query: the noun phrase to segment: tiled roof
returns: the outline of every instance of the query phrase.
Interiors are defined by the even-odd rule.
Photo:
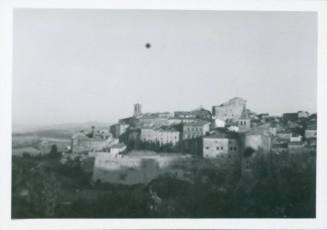
[[[202,126],[208,124],[210,124],[210,122],[202,120],[200,120],[196,121],[187,123],[184,123],[184,126]]]
[[[204,137],[204,138],[208,138],[217,139],[222,138],[237,139],[238,137],[238,133],[229,131],[225,129],[218,129],[214,130],[212,134],[209,135]]]

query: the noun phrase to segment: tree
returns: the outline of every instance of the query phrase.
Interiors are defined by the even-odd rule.
[[[61,153],[59,151],[58,153],[57,147],[58,146],[54,144],[53,146],[52,144],[49,154],[50,158],[52,158],[57,159],[61,157]]]

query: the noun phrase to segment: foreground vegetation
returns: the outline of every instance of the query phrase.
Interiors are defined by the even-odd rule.
[[[12,188],[12,218],[185,218],[189,217],[194,218],[278,218],[289,217],[296,218],[315,217],[315,156],[311,154],[305,154],[294,157],[286,156],[276,156],[265,159],[257,158],[257,167],[253,169],[251,184],[236,171],[232,173],[226,169],[204,170],[194,170],[193,181],[183,181],[167,176],[158,178],[147,184],[141,184],[130,186],[98,183],[90,184],[91,175],[85,172],[78,160],[62,165],[59,160],[60,156],[53,148],[51,154],[44,156],[32,157],[26,154],[22,157],[13,157],[12,171],[13,175]]]

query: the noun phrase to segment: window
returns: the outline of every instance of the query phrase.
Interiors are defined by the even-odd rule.
[[[207,146],[204,148],[209,149],[209,147]]]
[[[217,150],[219,150],[219,147],[216,147]]]

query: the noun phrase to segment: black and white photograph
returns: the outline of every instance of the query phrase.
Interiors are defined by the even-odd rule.
[[[12,21],[11,136],[11,172],[10,217],[12,221],[54,219],[122,219],[162,220],[169,219],[276,219],[317,219],[317,195],[318,155],[324,153],[317,150],[318,122],[321,117],[318,113],[318,13],[314,11],[207,10],[157,9],[117,9],[13,8]]]

